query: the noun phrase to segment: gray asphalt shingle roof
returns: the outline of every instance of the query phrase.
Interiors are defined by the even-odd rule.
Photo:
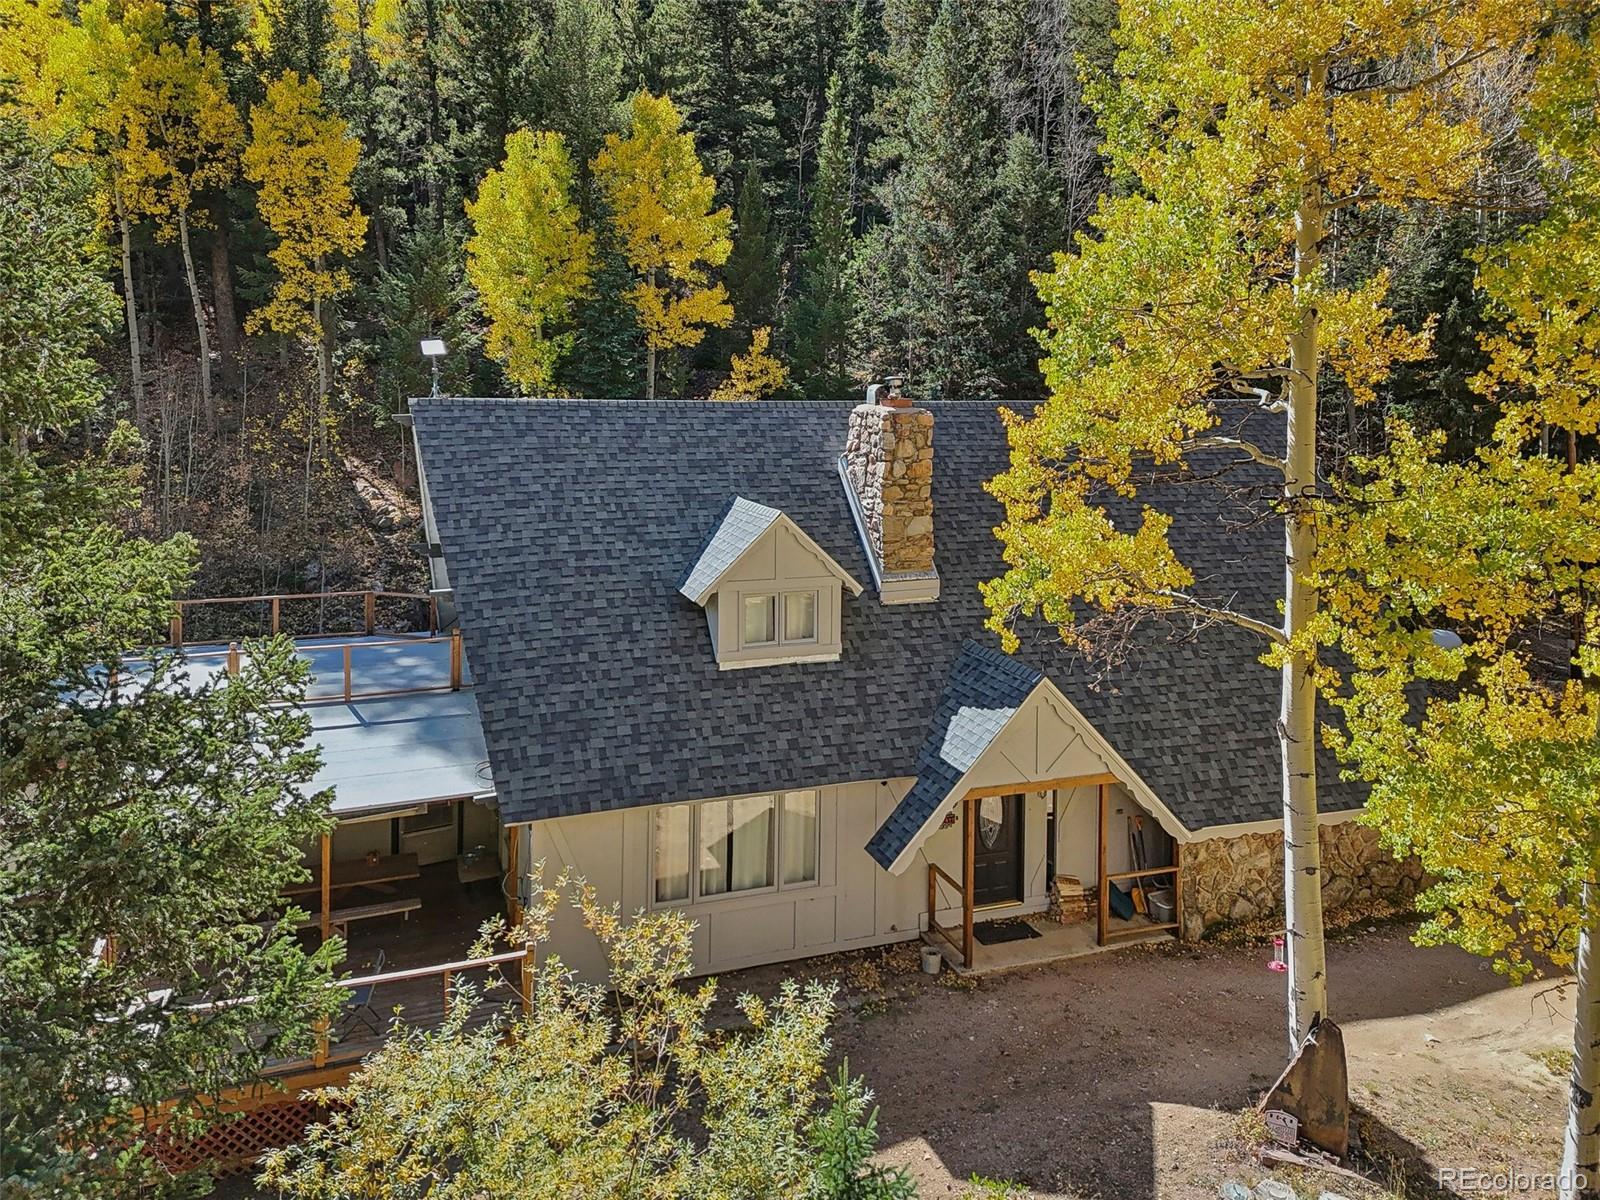
[[[950,671],[916,764],[916,782],[868,842],[868,851],[886,870],[917,835],[964,776],[1000,734],[1044,677],[1043,673],[1015,658],[965,639]]]
[[[1006,441],[993,404],[935,401],[935,534],[943,594],[936,603],[884,606],[872,590],[843,597],[841,660],[721,672],[713,656],[703,612],[677,591],[685,569],[707,544],[707,519],[736,495],[786,514],[856,579],[871,577],[837,470],[852,402],[686,402],[440,399],[413,401],[417,435],[438,530],[461,617],[501,811],[508,822],[777,789],[911,776],[964,638],[995,646],[977,585],[1004,569],[992,530],[1003,514],[982,485],[1008,465]],[[1040,624],[1024,624],[1018,659],[1049,677],[1191,831],[1278,816],[1277,677],[1259,663],[1261,643],[1246,631],[1218,624],[1176,640],[1144,638],[1124,666],[1099,672]],[[1208,489],[1171,489],[1148,497],[1174,518],[1169,536],[1197,575],[1196,591],[1226,597],[1238,610],[1273,621],[1282,575],[1281,534],[1273,527],[1239,522]],[[1360,796],[1324,770],[1323,807],[1354,807]],[[1110,504],[1119,521],[1137,521],[1136,504]]]

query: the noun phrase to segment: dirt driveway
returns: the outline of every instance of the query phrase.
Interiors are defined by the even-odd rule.
[[[1233,1147],[1240,1109],[1253,1102],[1284,1061],[1282,977],[1267,971],[1260,947],[1194,947],[1162,942],[992,977],[965,988],[918,976],[910,947],[789,967],[841,979],[846,1010],[835,1028],[835,1050],[878,1094],[882,1157],[910,1168],[927,1198],[972,1194],[972,1177],[1014,1181],[1020,1194],[1080,1198],[1213,1198],[1226,1178],[1253,1184],[1264,1175]],[[1559,1159],[1564,1063],[1572,1002],[1543,983],[1510,989],[1478,960],[1452,949],[1417,949],[1408,940],[1409,928],[1389,925],[1343,933],[1329,946],[1330,1004],[1343,1025],[1371,1186],[1318,1173],[1275,1172],[1311,1200],[1324,1188],[1348,1197],[1453,1195],[1434,1184],[1438,1167],[1547,1173]],[[766,968],[724,978],[722,991],[767,990],[781,973]]]

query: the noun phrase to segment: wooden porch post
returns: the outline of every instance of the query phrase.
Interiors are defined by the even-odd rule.
[[[1181,853],[1182,845],[1174,839],[1173,844],[1173,858],[1174,918],[1178,926],[1176,933],[1179,940],[1183,940],[1183,898]]]
[[[169,641],[172,647],[181,647],[184,639],[183,624],[183,608],[179,604],[169,622]]]
[[[1107,848],[1108,792],[1106,784],[1101,783],[1097,785],[1098,801],[1097,839],[1098,845],[1097,913],[1098,945],[1105,946],[1107,939],[1109,908],[1109,882],[1107,878]]]
[[[449,647],[450,690],[459,690],[462,684],[462,650],[461,633],[459,625],[451,631]]]
[[[322,942],[326,942],[330,938],[331,856],[331,835],[326,833],[321,835],[320,849],[321,865],[320,888],[320,929]]]
[[[513,825],[508,828],[508,864],[506,876],[502,883],[509,920],[514,928],[522,921],[522,906],[520,900],[520,852],[521,844],[527,830],[527,826]]]
[[[364,630],[366,635],[373,635],[375,627],[375,591],[367,590],[364,594]]]
[[[963,800],[963,827],[964,845],[962,882],[963,934],[962,952],[964,965],[971,970],[974,960],[974,934],[973,930],[975,870],[975,843],[976,827],[973,815],[975,800],[970,797]]]

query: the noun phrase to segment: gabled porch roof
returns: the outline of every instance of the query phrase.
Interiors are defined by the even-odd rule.
[[[868,842],[867,851],[885,869],[897,875],[911,862],[920,846],[962,799],[975,794],[998,794],[1026,789],[1116,781],[1130,788],[1142,804],[1177,841],[1189,841],[1192,834],[1040,669],[969,639],[964,641],[947,677],[917,761],[916,782]]]

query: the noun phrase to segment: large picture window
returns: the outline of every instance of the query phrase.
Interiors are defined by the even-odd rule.
[[[653,896],[656,904],[681,904],[749,892],[808,886],[817,883],[820,852],[820,795],[814,789],[657,808],[653,825]]]

